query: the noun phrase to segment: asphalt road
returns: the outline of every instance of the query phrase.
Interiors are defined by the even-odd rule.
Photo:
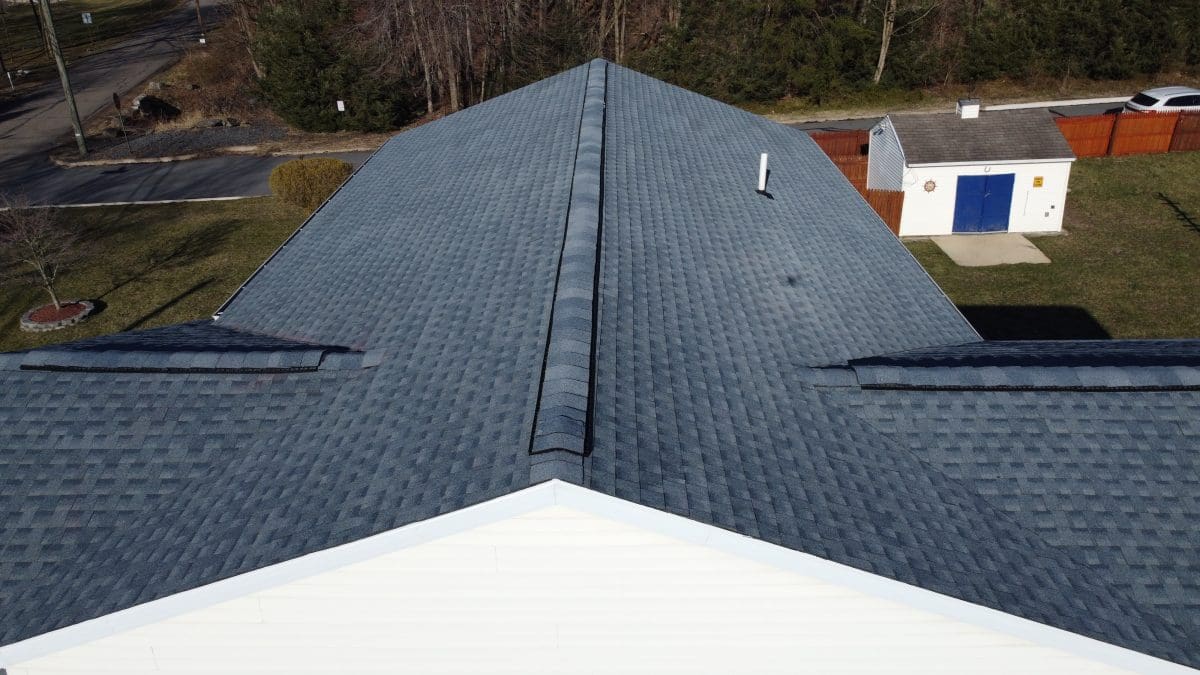
[[[810,131],[822,131],[868,129],[874,126],[882,118],[876,117],[844,120],[811,122],[789,124],[789,126]],[[1100,104],[1091,104],[1049,107],[1050,112],[1056,115],[1069,117],[1102,114],[1120,108],[1122,104],[1114,103],[1104,103]],[[953,110],[946,110],[947,114],[953,114]]]
[[[267,180],[272,169],[290,158],[286,157],[231,156],[176,162],[85,167],[65,169],[52,165],[33,171],[21,183],[20,189],[32,202],[61,205],[173,200],[265,195],[270,193]],[[369,152],[327,154],[348,161],[357,167],[369,156]]]
[[[187,1],[155,24],[103,51],[68,64],[68,71],[81,115],[86,117],[111,104],[111,93],[124,93],[173,63],[186,47],[196,43],[199,35],[193,2]],[[30,197],[56,194],[55,183],[61,181],[63,189],[69,192],[71,186],[79,184],[78,180],[46,179],[55,171],[47,158],[48,151],[71,130],[61,85],[56,79],[40,86],[30,94],[17,100],[0,103],[0,190],[29,193]],[[217,20],[217,0],[198,0],[207,26]],[[57,21],[79,20],[77,16],[56,16]]]

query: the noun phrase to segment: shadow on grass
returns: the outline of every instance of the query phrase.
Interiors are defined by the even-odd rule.
[[[213,283],[216,279],[209,277],[198,282],[146,314],[129,324],[121,328],[120,332],[128,331],[137,329],[185,299],[189,296]]]
[[[116,261],[110,273],[110,287],[96,297],[103,299],[131,283],[141,281],[158,272],[182,267],[196,263],[217,253],[221,250],[229,236],[239,228],[239,222],[227,220],[215,222],[188,234],[175,242],[167,250],[151,253],[135,265],[130,265],[130,261]]]
[[[1158,192],[1155,196],[1175,213],[1176,219],[1184,224],[1198,234],[1200,234],[1200,221],[1197,221],[1196,217],[1184,210],[1180,204],[1162,192]]]
[[[972,305],[959,308],[971,324],[987,340],[1024,340],[1110,339],[1112,335],[1084,308],[1069,306],[992,306]]]

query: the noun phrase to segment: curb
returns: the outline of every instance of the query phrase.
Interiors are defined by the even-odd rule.
[[[199,157],[199,153],[175,156],[140,158],[130,158],[107,160],[89,160],[67,161],[51,157],[53,163],[62,168],[69,168],[103,166],[138,164],[149,163],[163,163],[195,159]]]
[[[37,205],[41,208],[79,208],[147,205],[159,205],[183,203],[229,201],[260,198],[270,196],[268,193],[259,195],[247,195],[216,197],[172,199],[162,200],[128,201],[100,202],[90,203],[46,205]]]
[[[1005,110],[1035,108],[1051,108],[1098,104],[1122,103],[1130,99],[1126,96],[1121,97],[1115,97],[1046,101],[991,105],[982,106],[982,110]]]
[[[311,155],[349,153],[366,152],[373,152],[383,145],[372,147],[366,146],[351,148],[343,148],[324,150],[316,150],[304,152],[288,151],[272,151],[265,156],[277,157],[286,156],[294,156],[299,157]]]
[[[206,152],[172,156],[138,158],[139,157],[105,160],[86,160],[72,161],[51,157],[51,162],[64,169],[88,167],[178,162],[204,158],[205,159],[226,156],[254,156],[259,146],[240,145],[217,148]],[[361,146],[357,147],[303,151],[292,151],[282,150],[269,152],[257,156],[268,157],[300,157],[315,155],[366,152],[372,152],[379,147]]]
[[[1122,103],[1128,100],[1129,96],[1080,99],[1075,99],[999,104],[982,106],[981,110],[1003,110],[1037,108],[1052,108],[1096,104]],[[798,120],[787,119],[783,121],[779,118],[788,118],[786,114],[780,115],[766,114],[762,116],[782,124],[807,124],[877,118],[891,113],[922,112],[938,112],[938,110],[910,109],[903,110],[885,110],[877,112],[858,112],[839,116]]]

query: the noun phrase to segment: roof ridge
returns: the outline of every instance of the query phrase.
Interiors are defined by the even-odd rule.
[[[556,478],[575,483],[583,483],[583,458],[589,451],[594,364],[596,293],[599,252],[607,63],[598,59],[590,62],[582,107],[567,216],[551,311],[549,330],[530,444],[530,482],[535,483]]]
[[[75,372],[287,373],[375,366],[380,362],[380,352],[367,353],[342,346],[321,344],[217,325],[212,319],[180,323],[158,328],[104,335],[22,351],[0,354],[0,370],[37,370]]]
[[[1184,391],[1200,389],[1200,340],[1029,340],[1025,341],[987,341],[939,347],[922,348],[852,360],[848,365],[862,387],[881,389],[946,390],[1089,391]]]

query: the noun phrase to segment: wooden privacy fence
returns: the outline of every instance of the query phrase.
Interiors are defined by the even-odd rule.
[[[1165,153],[1169,151],[1174,130],[1180,116],[1179,113],[1133,113],[1117,115],[1109,150],[1109,154],[1115,156],[1138,154]]]
[[[830,159],[860,193],[866,192],[868,161],[868,157],[842,157],[832,156]]]
[[[1186,113],[1181,115],[1174,132],[1171,144],[1170,151],[1193,151],[1200,150],[1200,113]]]
[[[1077,157],[1097,157],[1107,155],[1116,115],[1095,115],[1076,117],[1061,117],[1056,119],[1059,129]]]
[[[867,189],[869,133],[866,129],[848,131],[814,132],[810,134],[813,139],[886,224],[893,233],[898,234],[905,193],[897,191],[871,190]]]
[[[1200,150],[1200,113],[1127,113],[1115,115],[1099,115],[1056,119],[1059,129],[1077,157],[1121,156],[1136,154],[1163,153],[1170,151]]]
[[[842,131],[813,132],[809,134],[822,150],[830,157],[835,159],[845,157],[867,156],[869,144],[869,132],[865,130],[849,130]]]
[[[893,233],[898,235],[904,200],[904,193],[900,191],[866,190],[862,192],[868,204],[872,207]]]

